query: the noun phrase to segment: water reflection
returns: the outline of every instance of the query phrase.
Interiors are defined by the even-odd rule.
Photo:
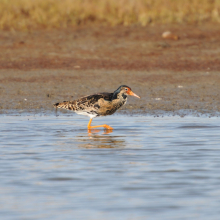
[[[126,145],[126,136],[121,135],[117,135],[118,131],[110,130],[93,129],[89,130],[83,129],[79,129],[69,130],[65,128],[55,133],[54,134],[57,140],[57,144],[56,145],[68,146],[72,148],[88,148],[86,149],[95,148],[124,148]],[[64,139],[65,141],[62,140]]]
[[[88,129],[88,134],[91,135],[92,134],[101,132],[101,130],[99,129]],[[104,134],[109,134],[113,132],[113,130],[108,129],[104,129],[103,135]]]
[[[100,130],[92,129],[94,130],[88,130],[88,135],[80,136],[76,136],[76,139],[78,143],[78,147],[83,148],[122,148],[126,146],[125,142],[125,137],[120,136],[116,136],[110,135],[109,134],[113,133],[113,130],[104,130],[104,132]]]

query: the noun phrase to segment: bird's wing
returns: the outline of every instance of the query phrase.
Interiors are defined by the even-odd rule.
[[[75,103],[76,101],[78,105],[81,104],[88,103],[90,105],[97,104],[100,99],[103,99],[107,101],[111,101],[111,99],[113,95],[113,93],[97,93],[99,94],[95,94],[83,97],[75,101]]]
[[[58,103],[54,104],[54,107],[61,108],[63,108],[75,111],[81,111],[98,110],[100,107],[99,103],[101,99],[102,101],[107,103],[110,102],[113,95],[113,93],[97,93],[99,94],[95,94],[83,97],[73,101],[63,101],[62,103]]]
[[[105,100],[107,102],[111,101],[111,99],[113,95],[113,93],[98,93],[100,94],[95,94],[87,96],[80,98],[77,100],[71,102],[70,100],[69,105],[71,105],[75,107],[75,110],[83,110],[87,111],[88,109],[93,110],[98,109],[100,108],[99,104],[99,100]]]

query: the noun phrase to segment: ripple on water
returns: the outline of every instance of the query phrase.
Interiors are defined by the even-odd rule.
[[[220,167],[220,118],[168,117],[158,118],[143,116],[131,117],[119,115],[93,120],[94,125],[105,123],[115,127],[112,132],[99,129],[88,132],[86,128],[89,119],[75,115],[71,117],[63,116],[58,117],[52,116],[22,116],[1,116],[0,139],[1,152],[0,169],[1,219],[73,219],[106,219],[162,219],[188,219],[218,219],[220,214],[219,205],[220,190],[218,188],[220,177],[219,171]]]

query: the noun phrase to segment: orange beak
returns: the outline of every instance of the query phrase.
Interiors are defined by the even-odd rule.
[[[140,98],[139,96],[134,93],[130,90],[130,91],[127,92],[127,94],[135,97]]]

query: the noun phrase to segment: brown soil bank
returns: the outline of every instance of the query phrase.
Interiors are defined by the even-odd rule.
[[[53,110],[52,103],[59,101],[76,99],[81,96],[98,92],[113,91],[121,84],[125,84],[131,87],[135,93],[141,96],[140,100],[130,98],[127,105],[123,108],[127,112],[156,113],[160,110],[174,112],[184,109],[189,110],[195,110],[202,113],[214,113],[220,111],[220,29],[214,25],[192,26],[158,25],[146,27],[133,26],[127,27],[84,27],[73,29],[47,31],[21,32],[0,32],[0,106],[1,112],[15,109],[20,110],[32,110],[36,111]],[[162,33],[168,30],[178,36],[180,40],[165,39],[161,38]]]

